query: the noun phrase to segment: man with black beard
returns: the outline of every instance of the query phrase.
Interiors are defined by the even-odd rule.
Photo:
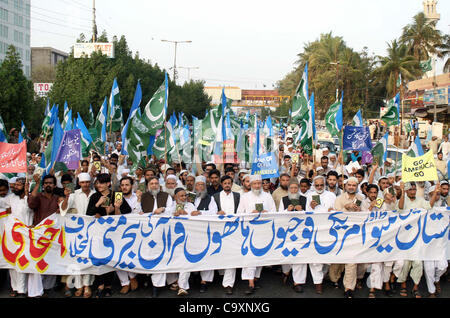
[[[337,172],[335,171],[329,171],[326,178],[326,183],[327,185],[326,190],[335,194],[337,198],[341,193],[341,189],[338,186],[338,180],[339,176]]]
[[[272,194],[272,196],[275,202],[276,208],[277,212],[278,211],[281,199],[286,196],[288,195],[288,189],[290,180],[290,176],[287,174],[281,174],[279,181],[280,182],[279,186]],[[270,212],[274,212],[276,211],[272,211]]]
[[[216,215],[218,211],[217,205],[215,201],[207,192],[206,187],[206,178],[203,176],[197,176],[195,180],[195,184],[194,186],[196,197],[193,203],[196,210],[190,213],[191,216],[204,215]],[[214,270],[200,271],[201,278],[201,282],[200,293],[204,293],[207,288],[207,282],[212,282],[214,277]]]
[[[55,213],[59,213],[59,207],[58,202],[59,196],[54,194],[54,191],[56,187],[56,178],[52,175],[45,175],[42,181],[42,188],[44,192],[38,193],[39,188],[40,176],[36,174],[33,177],[36,185],[27,199],[29,208],[34,211],[34,215],[32,225],[36,226],[46,218]],[[52,275],[29,274],[28,287],[28,295],[31,297],[39,297],[44,295],[44,289],[46,290],[52,288],[55,284],[56,280],[56,276]]]
[[[154,215],[158,215],[171,216],[170,210],[174,204],[172,197],[167,193],[160,190],[160,186],[159,181],[157,177],[151,177],[148,182],[147,192],[142,195],[141,200],[142,212],[139,214],[149,213],[153,213]],[[159,292],[159,288],[166,286],[166,280],[175,290],[176,286],[172,284],[174,284],[177,279],[176,274],[169,273],[169,274],[164,273],[160,274],[152,274],[151,278],[153,286],[152,296],[157,297]]]
[[[17,219],[23,223],[24,225],[29,226],[32,224],[33,216],[33,211],[28,207],[27,200],[28,191],[26,190],[27,186],[25,185],[26,179],[24,178],[17,178],[17,179],[11,194],[1,198],[1,200],[5,207],[10,209],[11,213],[8,217]],[[28,274],[16,271],[14,268],[9,270],[12,291],[10,294],[11,297],[15,297],[19,295],[24,296],[27,292],[27,276]]]
[[[120,189],[123,194],[123,199],[114,202],[115,211],[115,215],[128,214],[139,214],[142,210],[140,202],[141,197],[142,193],[139,193],[139,196],[132,191],[133,187],[133,178],[127,176],[120,179]],[[136,277],[136,273],[124,271],[125,270],[116,270],[117,275],[121,283],[122,288],[120,291],[121,294],[127,294],[130,290],[135,291],[138,287],[138,283]]]

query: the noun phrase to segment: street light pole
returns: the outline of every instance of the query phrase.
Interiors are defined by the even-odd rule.
[[[176,85],[176,80],[177,74],[176,65],[177,47],[178,44],[181,43],[189,43],[193,42],[191,40],[185,41],[178,41],[164,40],[160,40],[163,42],[167,42],[174,43],[175,45],[174,63],[173,70],[173,80]]]
[[[184,67],[180,66],[179,68],[186,69],[188,70],[188,81],[190,81],[190,70],[193,69],[199,69],[199,67]]]
[[[336,65],[336,99],[337,101],[339,97],[338,88],[339,70],[339,66],[340,62],[338,61],[336,62],[330,62],[331,65]]]

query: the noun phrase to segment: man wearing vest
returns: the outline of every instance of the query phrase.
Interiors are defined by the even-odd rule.
[[[236,214],[240,199],[240,194],[236,192],[232,192],[232,187],[233,181],[230,176],[226,175],[221,178],[221,183],[223,190],[213,196],[214,200],[216,203],[218,211],[217,214],[222,215],[227,215]],[[219,270],[219,273],[223,272],[223,280],[222,284],[225,289],[226,295],[231,295],[233,292],[233,288],[235,281],[236,268],[229,269]]]
[[[151,177],[148,182],[147,187],[148,191],[142,194],[141,201],[142,212],[140,214],[148,213],[152,213],[155,215],[162,215],[170,217],[170,210],[174,204],[172,197],[168,193],[160,191],[160,186],[159,181],[157,177]],[[151,277],[153,288],[152,296],[157,298],[158,294],[158,288],[164,287],[167,279],[168,284],[172,285],[177,279],[177,275],[171,273],[167,274],[163,273],[161,274],[152,274]],[[173,288],[177,288],[174,285]]]
[[[217,206],[215,202],[210,195],[208,195],[206,188],[206,178],[203,176],[197,176],[195,180],[194,188],[196,197],[193,203],[196,210],[191,213],[191,216],[204,215],[216,215],[218,211],[217,210]],[[200,271],[201,278],[201,282],[200,293],[204,293],[207,288],[207,282],[212,282],[214,277],[214,270]]]

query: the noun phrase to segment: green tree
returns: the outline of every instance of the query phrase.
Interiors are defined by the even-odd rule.
[[[432,54],[439,54],[437,47],[442,43],[442,35],[440,31],[436,29],[437,20],[433,21],[428,20],[422,11],[413,17],[413,22],[403,28],[403,33],[399,39],[399,43],[407,45],[409,54],[414,56],[417,60],[421,61],[428,60]]]
[[[375,72],[378,81],[384,83],[387,91],[388,98],[391,98],[399,92],[399,86],[396,84],[400,74],[401,74],[402,81],[414,80],[418,78],[422,75],[422,71],[420,67],[419,62],[416,58],[408,53],[409,51],[408,46],[404,44],[399,44],[397,40],[393,40],[388,46],[387,50],[388,54],[387,56],[378,56],[379,65]]]
[[[8,48],[6,56],[0,67],[0,113],[8,130],[12,128],[20,128],[22,119],[26,125],[29,119],[35,116],[34,102],[33,98],[34,94],[33,86],[31,81],[27,79],[23,72],[19,53],[16,50],[12,45]],[[28,125],[27,128],[30,133],[34,131],[34,127]]]
[[[136,89],[137,81],[140,80],[143,95],[141,106],[142,110],[158,88],[164,81],[165,76],[164,72],[157,64],[153,64],[148,60],[141,59],[138,53],[133,54],[129,47],[125,37],[121,36],[119,40],[115,35],[112,40],[115,48],[115,59],[110,59],[98,52],[92,54],[90,58],[83,58],[75,59],[72,52],[67,60],[57,65],[56,80],[49,95],[51,103],[63,105],[66,99],[75,116],[78,111],[82,117],[87,118],[90,103],[96,115],[105,97],[109,98],[114,78],[117,78],[120,91],[121,103],[125,122],[128,117]],[[182,86],[177,86],[170,82],[169,93],[169,114],[172,110],[183,111],[189,118],[191,114],[198,116],[203,113],[209,105],[209,99],[203,91],[203,82],[193,82],[187,83]],[[102,32],[102,41],[108,42],[106,32]],[[86,38],[81,34],[79,40],[80,41]]]
[[[371,85],[373,81],[374,58],[368,56],[367,51],[357,52],[347,46],[342,37],[333,36],[331,32],[326,34],[321,34],[320,38],[313,42],[305,44],[303,51],[298,56],[297,67],[285,76],[285,78],[277,83],[278,88],[281,95],[293,95],[302,75],[306,63],[308,63],[309,81],[309,93],[315,92],[315,101],[316,119],[322,119],[330,107],[344,91],[344,118],[351,119],[358,110],[364,106],[368,109],[372,109],[376,108],[382,98],[378,96],[375,88]],[[286,115],[285,107],[282,105],[276,114],[282,115]],[[339,92],[339,96],[336,96],[336,88]]]

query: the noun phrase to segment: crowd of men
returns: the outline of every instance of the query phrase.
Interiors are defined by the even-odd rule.
[[[342,154],[330,153],[328,149],[316,149],[315,156],[309,156],[299,151],[288,136],[286,140],[280,139],[279,155],[280,161],[279,178],[263,179],[241,164],[216,164],[209,162],[190,164],[151,159],[145,165],[133,169],[133,161],[120,154],[121,143],[117,142],[114,148],[106,158],[94,153],[80,162],[80,166],[76,171],[58,172],[42,176],[37,172],[41,155],[34,153],[29,155],[28,174],[10,179],[4,178],[0,180],[0,209],[5,210],[28,226],[35,226],[54,213],[86,215],[98,218],[108,215],[137,214],[149,214],[175,216],[219,215],[299,211],[320,212],[343,211],[347,212],[405,210],[416,208],[448,207],[450,203],[448,173],[444,168],[438,180],[433,182],[405,183],[401,182],[401,171],[396,171],[395,164],[390,158],[381,165],[363,164],[360,169],[345,169],[349,163],[362,160],[359,152],[353,152],[344,160]],[[400,296],[407,297],[410,291],[415,298],[422,297],[418,287],[424,274],[430,298],[435,297],[441,292],[439,282],[447,270],[447,259],[431,261],[402,260],[367,264],[294,264],[278,267],[274,264],[273,269],[279,268],[283,283],[287,284],[292,276],[294,291],[302,293],[309,267],[317,294],[323,294],[323,281],[329,281],[334,288],[341,288],[342,283],[345,297],[350,298],[365,282],[369,288],[369,298],[375,298],[382,291],[390,297],[399,292]],[[64,284],[64,296],[69,297],[111,297],[113,281],[118,278],[122,287],[119,293],[126,294],[145,285],[151,286],[152,296],[157,297],[162,288],[169,288],[181,296],[189,294],[191,272],[143,275],[119,270],[100,275],[79,275],[61,276],[21,273],[11,268],[10,272],[11,296],[45,297],[46,291],[58,284]],[[222,285],[226,294],[231,296],[236,280],[236,269],[200,271],[200,292],[205,293],[216,275],[222,275]],[[263,267],[241,268],[241,279],[248,281],[247,296],[257,292]],[[447,137],[439,146],[438,160],[447,162],[450,148]],[[409,276],[413,282],[413,289],[408,291],[406,283]],[[116,192],[123,192],[122,200],[114,200]],[[384,199],[381,207],[376,206],[377,198]],[[366,281],[361,280],[369,273]],[[261,207],[256,210],[255,203]]]

